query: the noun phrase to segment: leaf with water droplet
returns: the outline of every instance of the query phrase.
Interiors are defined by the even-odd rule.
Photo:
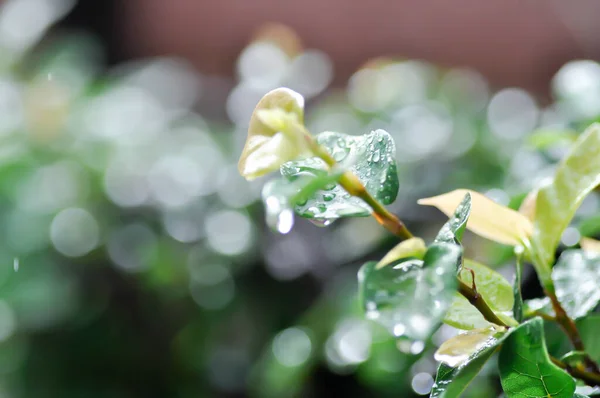
[[[600,301],[600,254],[578,250],[569,250],[562,253],[557,263],[552,271],[552,278],[555,284],[556,294],[562,305],[571,318],[577,319],[586,315],[594,309]]]
[[[471,270],[474,272],[476,285],[478,293],[482,296],[491,309],[499,316],[501,316],[511,324],[515,324],[515,321],[505,314],[511,312],[514,304],[513,288],[511,284],[499,273],[484,265],[469,259],[465,259],[465,263],[463,268],[460,273],[460,277],[467,285],[472,286],[472,277]],[[489,324],[483,317],[478,310],[463,297],[457,294],[454,298],[450,307],[444,319],[444,322],[456,328],[467,330],[489,326]]]
[[[323,132],[316,137],[318,143],[324,147],[338,163],[337,170],[349,170],[357,176],[371,195],[384,204],[391,204],[395,199],[399,188],[395,160],[395,147],[392,137],[383,130],[376,130],[362,136],[353,136],[332,132]],[[340,185],[336,184],[325,190],[318,190],[310,197],[306,203],[296,206],[295,210],[298,215],[308,218],[331,219],[352,216],[369,216],[373,210],[359,198],[349,195]],[[329,169],[325,162],[318,158],[308,158],[288,162],[282,165],[281,174],[289,180],[293,180],[304,174],[309,173],[314,175],[327,173]]]
[[[541,318],[534,318],[512,331],[503,343],[498,362],[501,381],[504,392],[508,398],[538,397],[543,398],[572,398],[575,391],[575,383],[572,377],[553,363],[549,358],[545,342],[543,322]]]
[[[376,262],[365,263],[359,272],[359,287],[367,317],[381,323],[395,336],[414,341],[426,341],[439,325],[457,288],[456,267],[462,252],[461,247],[453,244],[437,243],[429,247],[422,260],[410,259],[376,269]]]
[[[448,340],[440,347],[441,353],[436,353],[437,360],[443,360],[438,369],[435,382],[431,392],[430,398],[458,398],[479,372],[483,366],[507,337],[512,333],[527,323],[505,331],[489,326],[484,329],[475,330]],[[462,344],[470,342],[475,343],[473,348]],[[452,350],[448,350],[449,345]]]
[[[294,217],[293,208],[294,204],[303,203],[307,203],[307,198],[311,196],[318,190],[335,181],[339,178],[339,174],[324,174],[319,176],[313,175],[305,175],[292,181],[284,179],[277,179],[267,182],[263,188],[262,193],[262,198],[265,206],[266,216],[266,221],[269,226],[280,233],[285,234],[290,231],[294,223]]]
[[[532,260],[543,284],[550,278],[551,268],[554,261],[555,250],[565,229],[569,224],[582,201],[600,182],[600,124],[593,124],[577,139],[571,150],[560,163],[551,182],[538,190],[535,207],[534,230],[532,241]]]
[[[467,224],[471,209],[471,195],[467,192],[462,200],[458,205],[449,219],[440,230],[434,242],[442,242],[460,244],[462,239],[463,234]]]

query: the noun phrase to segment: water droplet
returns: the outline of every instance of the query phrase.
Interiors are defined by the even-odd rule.
[[[328,183],[330,184],[326,184],[323,188],[325,190],[330,191],[328,190],[333,190],[336,186],[336,184],[334,183]]]
[[[306,197],[301,197],[296,201],[296,205],[298,206],[302,206],[306,205],[306,204],[308,200]]]
[[[13,260],[13,268],[15,272],[18,272],[19,268],[19,258],[15,257]]]
[[[310,222],[315,225],[319,227],[325,227],[330,225],[336,220],[330,219],[326,219],[316,218],[312,218],[314,219],[309,219]]]
[[[336,195],[335,193],[324,193],[323,196],[323,200],[328,202],[334,199],[335,199]]]
[[[380,150],[376,150],[373,154],[372,159],[373,162],[377,163],[380,159]]]
[[[281,234],[286,234],[290,232],[294,223],[294,213],[290,208],[286,207],[286,202],[275,196],[270,196],[265,200],[266,210],[266,221],[269,226]]]

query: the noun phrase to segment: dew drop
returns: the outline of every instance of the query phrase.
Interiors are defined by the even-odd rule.
[[[319,227],[326,227],[332,224],[335,221],[332,219],[328,219],[316,218],[312,218],[314,219],[309,219],[310,222],[315,225]]]
[[[323,196],[323,200],[329,202],[336,198],[336,194],[334,193],[324,193]]]
[[[376,163],[379,162],[380,158],[380,150],[376,150],[373,154],[372,161]]]

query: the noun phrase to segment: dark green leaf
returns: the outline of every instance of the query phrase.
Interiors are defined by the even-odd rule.
[[[502,386],[507,398],[572,398],[575,391],[575,383],[572,377],[550,361],[547,351],[544,338],[543,321],[539,318],[535,318],[523,324],[509,335],[503,344],[499,358],[499,368]]]
[[[471,196],[468,192],[456,209],[454,213],[444,225],[439,232],[434,242],[439,242],[460,244],[464,232],[467,224],[471,209]]]
[[[439,243],[431,245],[425,254],[424,260],[413,259],[376,269],[376,262],[366,263],[359,272],[359,281],[362,298],[367,317],[381,323],[396,337],[401,337],[416,341],[425,341],[438,326],[446,311],[456,290],[457,282],[455,270],[461,254],[461,249],[458,245]]]
[[[523,301],[521,289],[522,279],[522,258],[521,254],[517,254],[516,258],[515,269],[515,276],[513,284],[514,305],[512,310],[513,316],[517,322],[521,322],[523,319]]]
[[[395,147],[392,137],[386,132],[382,130],[377,130],[362,136],[351,136],[339,133],[329,132],[321,133],[316,137],[319,144],[323,145],[339,164],[339,170],[350,170],[359,178],[371,195],[384,204],[391,204],[395,199],[399,188],[395,160]],[[302,217],[328,220],[346,216],[368,216],[371,212],[371,208],[359,198],[350,195],[338,184],[332,183],[320,190],[315,191],[311,196],[304,201],[298,202],[295,208],[296,213]],[[302,176],[316,176],[328,173],[328,168],[324,161],[318,158],[308,158],[287,162],[281,166],[281,174],[289,180],[294,180]]]
[[[575,367],[579,365],[584,363],[586,358],[586,353],[582,351],[571,351],[561,357],[561,361],[568,365],[568,366]]]
[[[595,361],[600,361],[600,340],[598,337],[598,333],[600,330],[600,315],[595,314],[591,314],[577,321],[577,326],[586,349],[586,353]]]
[[[536,202],[532,255],[534,263],[543,284],[548,281],[551,266],[554,260],[554,253],[564,230],[569,224],[580,204],[588,193],[592,191],[600,182],[600,124],[593,124],[577,139],[571,150],[557,168],[553,181],[539,190]]]
[[[588,252],[581,250],[569,250],[563,252],[552,272],[552,278],[555,284],[556,294],[559,300],[569,315],[575,319],[580,318],[586,315],[596,307],[600,301],[600,254]]]

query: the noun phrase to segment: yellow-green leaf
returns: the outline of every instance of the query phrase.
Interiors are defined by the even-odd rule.
[[[600,184],[600,124],[593,124],[578,138],[569,152],[559,165],[552,181],[539,190],[536,202],[532,253],[532,258],[542,282],[547,281],[549,277],[549,271],[554,261],[554,254],[563,232],[571,221],[577,209],[587,194]]]
[[[304,100],[301,95],[287,88],[278,88],[267,93],[258,103],[251,117],[249,125],[247,139],[238,163],[238,169],[241,175],[247,179],[251,180],[277,170],[284,163],[299,157],[311,155],[308,143],[309,138],[303,129],[304,105]]]
[[[498,204],[485,196],[474,191],[463,189],[458,189],[445,194],[428,198],[421,199],[417,202],[422,205],[427,205],[436,207],[450,217],[467,193],[470,193],[472,202],[470,218],[467,223],[467,229],[483,237],[503,244],[515,246],[523,244],[529,237],[532,234],[533,228],[531,221],[524,215],[507,207]]]
[[[407,240],[401,242],[389,251],[376,265],[375,269],[379,269],[397,260],[410,257],[422,258],[426,250],[425,242],[420,238],[414,237]]]

